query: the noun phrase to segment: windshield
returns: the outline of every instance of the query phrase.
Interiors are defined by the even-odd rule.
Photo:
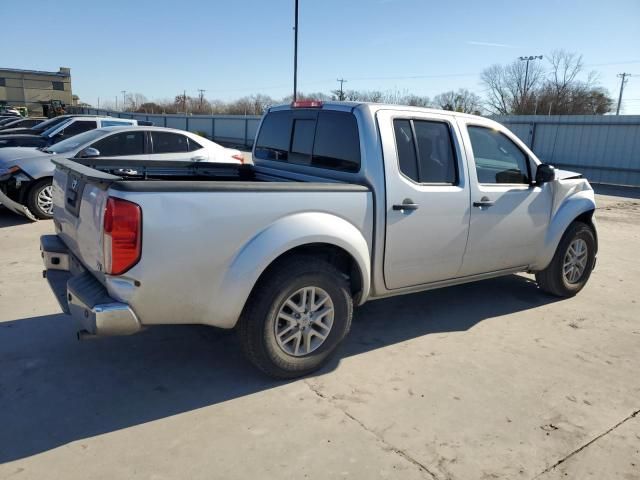
[[[61,122],[53,125],[48,128],[41,133],[42,136],[49,136],[62,125],[66,125],[72,121],[74,119],[66,119],[66,121],[65,122]]]
[[[43,122],[31,128],[33,130],[37,132],[41,132],[53,126],[69,120],[69,117],[54,117]]]
[[[76,135],[46,148],[41,151],[48,153],[62,154],[73,151],[85,144],[93,141],[101,137],[106,133],[101,129],[94,129]]]

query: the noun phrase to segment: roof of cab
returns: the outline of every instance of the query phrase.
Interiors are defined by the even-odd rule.
[[[331,110],[351,111],[357,108],[365,108],[374,113],[379,110],[386,110],[391,109],[395,110],[412,111],[426,113],[434,113],[445,114],[458,117],[476,118],[479,116],[470,114],[447,110],[395,104],[367,102],[349,101],[321,101],[322,106],[318,107],[295,107],[291,104],[286,104],[276,105],[269,108],[268,112],[277,111],[302,109],[304,108],[322,110],[322,109]]]

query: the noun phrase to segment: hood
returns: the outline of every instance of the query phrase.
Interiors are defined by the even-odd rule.
[[[580,173],[555,168],[555,177],[557,180],[561,180],[574,179],[583,178],[583,175]]]
[[[17,166],[25,173],[33,178],[41,178],[45,176],[52,176],[55,168],[54,164],[50,160],[57,155],[45,153],[34,148],[24,147],[7,147],[0,150],[0,168],[5,168],[13,166]]]
[[[23,158],[38,157],[49,156],[52,154],[47,154],[33,147],[6,147],[0,149],[0,168],[11,166],[16,164],[15,161]]]
[[[587,180],[579,173],[563,170],[555,169],[556,178],[553,182],[553,198],[552,215],[555,215],[561,207],[569,198],[577,195],[589,198],[595,205],[595,198],[593,189]]]

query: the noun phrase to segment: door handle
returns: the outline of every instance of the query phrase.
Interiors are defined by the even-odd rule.
[[[198,156],[191,157],[191,160],[196,161],[201,161],[206,159],[206,157],[201,155],[196,155]]]
[[[482,208],[483,207],[487,207],[487,208],[492,206],[496,203],[488,198],[489,197],[483,196],[480,201],[474,202],[473,201],[473,206],[476,207]]]
[[[401,211],[408,210],[410,211],[417,210],[419,206],[410,199],[405,199],[402,204],[396,204],[392,207],[394,211]]]

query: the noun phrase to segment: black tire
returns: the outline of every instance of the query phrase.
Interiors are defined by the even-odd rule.
[[[264,275],[255,287],[239,320],[238,331],[243,350],[250,362],[263,372],[272,377],[284,379],[302,376],[317,370],[326,362],[350,330],[353,308],[351,293],[345,276],[331,264],[315,257],[300,255],[283,260]],[[276,339],[276,326],[280,309],[289,298],[304,287],[314,287],[324,290],[333,304],[333,324],[325,340],[314,350],[302,356],[295,356],[284,351]]]
[[[52,211],[43,209],[38,199],[45,189],[49,188],[49,192],[51,190],[52,182],[52,178],[44,178],[33,183],[29,188],[27,194],[26,203],[28,208],[35,217],[39,219],[49,219],[53,217]]]
[[[561,240],[550,264],[543,270],[535,274],[538,285],[543,291],[559,297],[571,297],[577,294],[586,284],[594,267],[596,250],[596,242],[594,233],[591,227],[583,222],[575,221],[568,227]],[[563,271],[565,257],[571,244],[577,239],[582,239],[587,244],[586,265],[584,270],[575,282],[569,282],[566,277]]]

